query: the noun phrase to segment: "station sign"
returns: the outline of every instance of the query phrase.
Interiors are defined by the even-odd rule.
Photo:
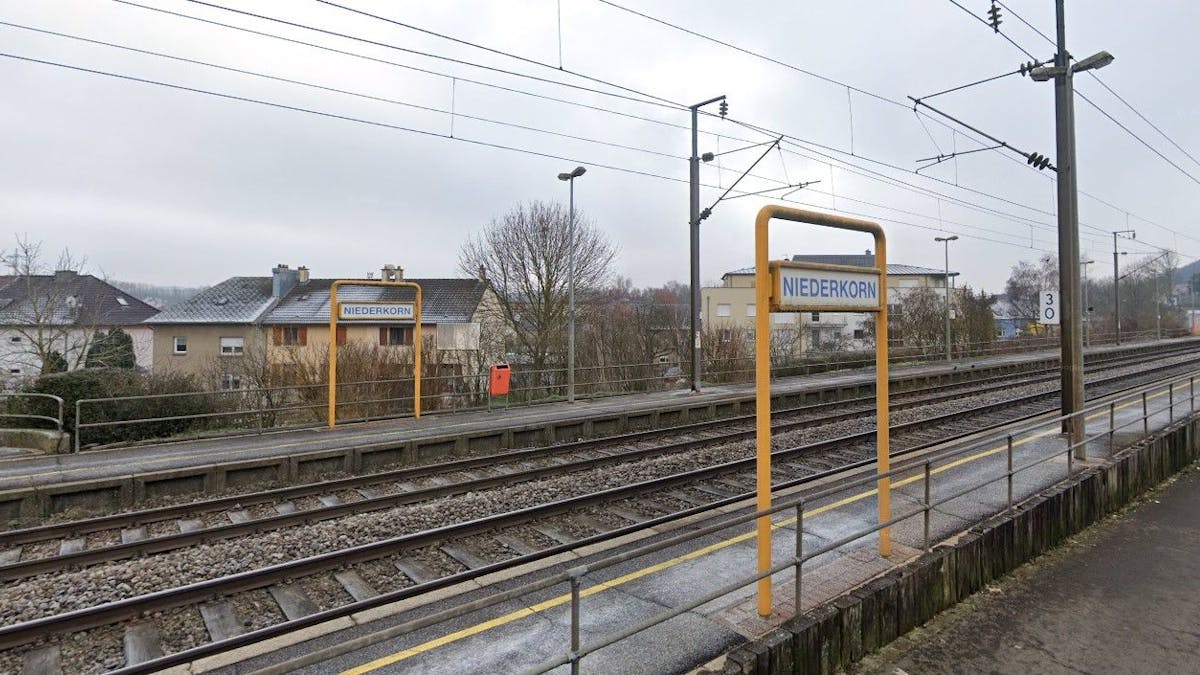
[[[880,306],[880,275],[877,269],[840,265],[830,265],[784,261],[773,261],[769,264],[772,286],[771,311],[802,311],[821,310],[854,311],[877,311]]]
[[[415,320],[415,307],[413,303],[347,302],[338,304],[338,320],[343,321],[401,322],[410,322]]]

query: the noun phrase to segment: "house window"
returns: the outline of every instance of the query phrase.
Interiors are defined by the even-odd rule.
[[[865,336],[865,329],[855,329],[853,333],[854,339],[863,339]]]
[[[780,312],[778,313],[771,313],[771,319],[773,324],[795,324],[797,315],[793,313]]]
[[[10,368],[10,374],[18,375],[22,373],[20,368]]]
[[[725,343],[730,342],[732,337],[732,331],[729,329],[721,329],[719,332],[719,336],[720,342]]]
[[[242,388],[241,376],[238,374],[226,373],[221,375],[220,382],[220,387],[222,391],[231,391],[238,390]]]
[[[379,345],[386,346],[412,345],[414,340],[414,326],[392,326],[379,328]]]
[[[731,317],[731,305],[727,303],[719,303],[717,306],[716,316],[721,317]]]
[[[819,322],[820,320],[820,313],[818,312],[812,312],[810,317],[812,322]]]
[[[275,346],[306,346],[307,342],[307,328],[303,326],[275,326],[272,330],[272,341]]]
[[[176,354],[187,354],[187,336],[175,336],[173,339],[173,352]]]
[[[19,336],[13,336],[11,337],[10,338],[10,342],[13,343],[21,343],[23,339]]]
[[[753,303],[748,303],[746,306],[746,317],[756,317],[756,305]]]
[[[220,337],[220,355],[242,355],[244,352],[244,337]]]

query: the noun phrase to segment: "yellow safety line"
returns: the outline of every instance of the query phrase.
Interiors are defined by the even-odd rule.
[[[362,675],[455,642],[570,602],[571,595],[565,594],[446,635],[344,671],[340,675]],[[625,584],[755,537],[756,531],[750,531],[682,555],[635,571],[608,581],[600,582],[581,591],[581,597],[588,597]],[[805,515],[815,516],[875,495],[878,490],[872,489],[805,511]],[[933,475],[1006,450],[1006,444],[959,459],[932,470]],[[1014,447],[1058,432],[1047,430],[1013,442]],[[923,473],[893,483],[893,487],[900,487],[923,479]],[[792,517],[772,524],[773,530],[795,524],[796,519]],[[1102,416],[1107,412],[1102,410],[1085,417],[1091,419]],[[1166,395],[1166,390],[1147,397],[1153,399]],[[1134,405],[1135,401],[1115,407],[1119,410]]]

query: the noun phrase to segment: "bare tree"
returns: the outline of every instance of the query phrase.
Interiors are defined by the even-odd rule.
[[[499,300],[496,310],[507,325],[512,326],[515,350],[528,359],[532,370],[541,370],[551,363],[562,363],[566,342],[570,240],[570,223],[567,209],[561,204],[536,201],[514,208],[491,223],[465,243],[460,250],[459,265],[462,272],[473,275],[483,271],[496,290]],[[590,221],[576,212],[574,229],[575,287],[577,308],[606,286],[617,248]]]
[[[0,262],[8,267],[13,278],[3,291],[7,304],[0,308],[3,313],[4,332],[18,340],[8,340],[8,345],[18,345],[17,349],[10,348],[10,354],[25,364],[45,372],[65,362],[69,369],[83,366],[100,322],[98,298],[84,297],[78,280],[85,261],[73,257],[68,250],[62,251],[52,271],[44,262],[41,243],[32,241],[27,237],[17,236],[13,249],[0,253]]]
[[[1058,289],[1059,281],[1057,259],[1051,254],[1045,253],[1036,265],[1022,260],[1013,267],[1005,288],[1009,300],[1022,316],[1031,318],[1039,316],[1039,292],[1048,289]]]

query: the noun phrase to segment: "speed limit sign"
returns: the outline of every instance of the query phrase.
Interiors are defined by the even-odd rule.
[[[1060,324],[1059,316],[1060,312],[1059,301],[1059,293],[1055,290],[1044,290],[1039,292],[1040,305],[1039,322],[1043,324]]]

